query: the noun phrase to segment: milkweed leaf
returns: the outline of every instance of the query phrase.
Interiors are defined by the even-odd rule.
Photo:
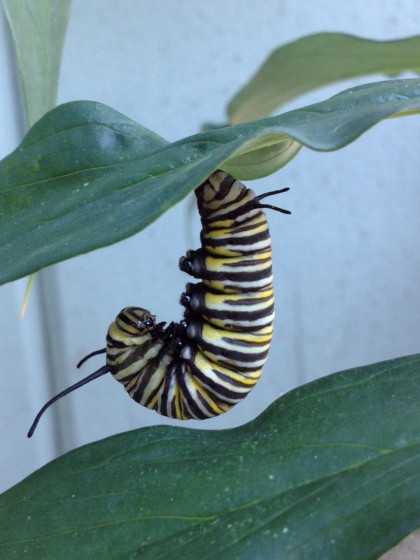
[[[352,558],[375,559],[420,525],[420,355],[397,359],[338,373],[310,383],[283,396],[252,422],[238,428],[219,431],[157,426],[124,433],[77,449],[48,464],[0,496],[0,554],[1,558],[62,559],[172,559],[176,556],[193,559],[199,550],[203,559],[236,558],[255,560],[321,558],[325,560]]]
[[[31,127],[41,116],[54,107],[56,98],[61,57],[71,6],[71,0],[3,0],[4,9],[13,35],[19,70],[24,95],[27,121]]]
[[[43,115],[55,106],[62,50],[70,12],[71,0],[22,0],[18,2],[14,0],[3,0],[4,9],[12,32],[25,103],[27,124],[32,125]],[[28,279],[20,314],[21,319],[25,315],[35,276],[33,272]]]
[[[373,83],[348,90],[325,101],[277,116],[241,125],[208,131],[171,143],[110,108],[95,102],[81,101],[64,104],[49,112],[34,125],[18,148],[0,163],[0,283],[14,280],[54,263],[121,240],[141,230],[182,199],[219,167],[240,179],[250,179],[264,176],[283,166],[294,157],[302,145],[320,151],[336,150],[348,144],[382,119],[408,111],[420,111],[420,78]]]
[[[372,74],[382,73],[394,77],[405,71],[420,72],[420,36],[411,37],[406,39],[389,41],[376,41],[339,33],[320,33],[301,38],[280,47],[271,54],[254,76],[233,98],[227,107],[230,123],[235,124],[265,117],[287,102],[314,89],[342,80]]]

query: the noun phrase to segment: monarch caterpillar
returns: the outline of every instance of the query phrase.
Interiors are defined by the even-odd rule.
[[[178,323],[157,323],[154,315],[141,307],[128,307],[122,310],[108,329],[105,348],[91,353],[78,363],[78,367],[92,356],[106,352],[106,365],[63,391],[47,402],[37,415],[28,433],[31,437],[43,413],[55,401],[85,384],[109,372],[121,383],[136,402],[157,412],[162,415],[178,419],[205,419],[222,414],[246,397],[258,380],[266,361],[273,333],[274,301],[272,275],[271,239],[264,208],[270,208],[286,214],[291,212],[278,207],[261,203],[262,198],[287,191],[287,188],[256,196],[254,192],[223,171],[217,171],[195,190],[202,225],[200,249],[188,252],[179,262],[179,269],[202,281],[188,284],[179,302],[185,307],[184,318]]]

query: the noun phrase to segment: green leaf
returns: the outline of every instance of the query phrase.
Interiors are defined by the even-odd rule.
[[[1,558],[61,559],[134,558],[149,559],[195,558],[198,552],[202,559],[234,558],[249,559],[374,559],[420,525],[420,355],[393,360],[332,375],[299,388],[282,397],[253,422],[235,429],[218,431],[156,426],[122,434],[80,448],[48,464],[0,497],[0,554]]]
[[[0,283],[21,277],[53,263],[123,239],[141,230],[182,199],[219,167],[237,175],[241,179],[261,177],[286,164],[303,144],[317,150],[334,150],[346,145],[379,121],[399,112],[420,110],[420,79],[373,83],[346,91],[326,101],[281,115],[242,125],[207,131],[170,144],[160,137],[106,106],[92,102],[73,102],[57,107],[40,120],[30,131],[20,146],[0,164]]]
[[[294,41],[279,48],[272,53],[248,84],[235,95],[228,107],[228,115],[231,123],[236,124],[264,117],[270,114],[280,106],[295,97],[320,87],[342,80],[375,73],[383,73],[394,76],[404,71],[420,72],[420,36],[394,41],[375,41],[338,33],[320,33]]]
[[[3,0],[6,15],[11,28],[17,55],[18,64],[24,95],[27,117],[29,125],[34,124],[38,119],[55,105],[60,63],[65,34],[70,13],[71,0]]]
[[[4,8],[13,36],[23,92],[24,96],[27,121],[30,127],[43,115],[55,106],[62,49],[71,7],[71,0],[3,0]],[[33,272],[28,280],[20,315],[22,319],[26,311],[35,275]]]

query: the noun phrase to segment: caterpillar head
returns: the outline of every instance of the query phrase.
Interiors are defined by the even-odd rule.
[[[165,323],[156,323],[156,317],[147,310],[139,307],[127,307],[120,312],[113,323],[109,326],[107,341],[107,348],[95,351],[91,353],[80,361],[76,367],[80,367],[87,359],[98,354],[107,353],[107,362],[109,357],[109,353],[113,351],[119,352],[122,348],[126,348],[132,346],[141,346],[148,343],[153,344],[155,340],[159,338],[164,328]],[[47,409],[56,401],[64,396],[112,370],[108,363],[92,374],[72,385],[49,400],[41,409],[38,413],[28,433],[28,438],[32,436],[41,417]]]
[[[156,323],[156,317],[147,310],[139,307],[126,307],[120,311],[115,320],[110,326],[108,332],[109,336],[118,341],[130,345],[139,345],[140,339],[149,340],[157,336],[163,328],[164,323]]]

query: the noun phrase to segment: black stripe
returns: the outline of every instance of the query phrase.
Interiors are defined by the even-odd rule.
[[[205,309],[201,310],[201,314],[212,319],[218,319],[225,322],[230,321],[234,323],[244,321],[257,321],[265,318],[266,317],[271,319],[263,326],[267,326],[272,323],[271,317],[274,311],[274,305],[272,305],[268,308],[256,311],[232,311],[220,310],[220,311]],[[250,326],[249,329],[255,330],[255,327]],[[264,328],[259,323],[258,328]]]
[[[273,293],[272,293],[268,296],[262,296],[254,298],[248,297],[243,297],[238,300],[230,299],[229,295],[226,295],[226,299],[225,301],[227,304],[232,306],[253,305],[256,303],[263,303],[268,301],[273,298]]]
[[[165,375],[163,379],[163,386],[160,393],[159,399],[156,405],[156,408],[160,414],[165,416],[169,416],[168,409],[168,402],[170,405],[172,401],[169,401],[169,393],[170,387],[174,377],[174,363],[177,362],[173,362],[168,366],[167,366]],[[169,408],[172,409],[172,405]]]
[[[244,362],[250,365],[245,366],[238,366],[238,370],[242,373],[243,369],[253,370],[260,366],[251,366],[254,362],[258,361],[258,362],[266,358],[268,354],[268,350],[261,352],[254,352],[244,353],[223,347],[224,346],[217,346],[206,342],[202,339],[201,339],[196,342],[200,350],[201,348],[204,354],[206,351],[217,357],[218,363],[229,368],[231,368],[237,362]]]
[[[177,378],[181,392],[183,400],[187,410],[184,409],[184,414],[188,409],[191,417],[195,417],[199,419],[204,419],[210,417],[204,413],[198,406],[195,401],[195,400],[189,391],[187,385],[185,381],[185,374],[180,374],[178,373]],[[215,414],[208,407],[207,403],[205,403],[205,408],[210,411],[210,416],[213,416]],[[178,367],[176,371],[178,372]]]
[[[272,271],[271,267],[262,270],[248,271],[240,271],[240,270],[229,272],[222,271],[218,272],[209,271],[201,278],[209,280],[214,280],[229,281],[239,283],[245,283],[262,280],[265,278],[270,278],[272,275]],[[262,286],[257,289],[262,289]]]
[[[246,383],[242,383],[219,371],[214,372],[221,381],[227,382],[238,387],[242,387],[247,390],[247,392],[241,391],[236,391],[226,388],[226,386],[218,383],[206,376],[204,372],[197,367],[195,363],[191,362],[190,367],[194,374],[201,382],[216,393],[219,396],[229,399],[241,399],[254,387],[255,383],[251,385]]]
[[[243,245],[244,247],[242,251],[246,252],[246,254],[253,254],[266,250],[262,248],[257,251],[253,245],[262,241],[267,241],[271,239],[268,229],[266,229],[262,232],[260,232],[244,237],[226,237],[218,239],[211,238],[203,235],[201,241],[204,246],[217,247],[223,247],[227,245],[231,245],[234,246],[239,245]],[[249,247],[247,251],[246,249],[247,245]]]
[[[219,257],[219,260],[224,261],[224,266],[235,269],[236,268],[255,266],[260,266],[266,263],[271,263],[271,256],[263,258],[255,259],[250,259],[246,257],[240,258],[242,257]],[[213,260],[216,257],[212,256]],[[232,262],[229,261],[232,259]],[[208,256],[208,254],[205,255]]]
[[[155,375],[161,361],[165,355],[165,348],[162,351],[138,372],[139,380],[132,393],[132,397],[136,402],[140,402],[147,387],[151,380]],[[160,384],[156,390],[150,395],[145,404],[146,407],[149,402],[150,403],[153,398],[161,388],[162,384]]]
[[[214,197],[214,200],[220,200],[220,203],[217,208],[210,212],[217,212],[218,215],[207,219],[206,222],[210,224],[215,221],[220,220],[222,216],[227,219],[235,219],[239,216],[243,217],[247,213],[252,212],[254,217],[260,214],[264,214],[262,209],[259,207],[259,203],[257,203],[255,198],[248,198],[250,190],[244,186],[244,189],[239,191],[235,198],[224,202],[218,197]]]

